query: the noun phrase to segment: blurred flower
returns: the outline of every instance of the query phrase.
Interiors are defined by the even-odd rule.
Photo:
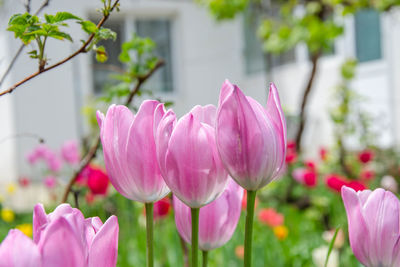
[[[365,190],[366,186],[362,183],[358,181],[353,180],[349,181],[345,178],[339,175],[335,174],[330,174],[326,176],[326,185],[333,190],[337,192],[341,192],[342,187],[345,186],[352,188],[356,191]]]
[[[6,189],[7,193],[11,195],[15,193],[17,187],[15,183],[8,183]]]
[[[360,179],[363,181],[369,181],[373,179],[374,177],[375,179],[375,172],[372,170],[367,169],[363,169],[360,174]]]
[[[259,211],[258,216],[259,221],[271,227],[273,227],[281,225],[284,223],[284,218],[283,214],[277,212],[275,209],[271,208],[264,208]]]
[[[347,184],[347,181],[342,176],[335,174],[330,174],[326,176],[326,184],[327,186],[335,191],[340,192],[340,191],[342,187],[343,186]]]
[[[287,143],[287,150],[290,151],[294,151],[295,153],[296,149],[296,142],[292,140],[289,140]]]
[[[1,211],[1,216],[2,220],[9,223],[14,221],[15,217],[15,212],[14,214],[13,210],[7,208],[3,208]]]
[[[242,245],[238,245],[235,249],[235,255],[238,257],[236,258],[243,259],[244,257],[244,246]]]
[[[316,171],[316,163],[314,161],[310,160],[306,160],[304,163],[304,164],[307,168],[311,170]]]
[[[347,187],[342,187],[342,198],[347,213],[349,237],[352,250],[357,259],[364,265],[368,267],[374,267],[378,266],[383,267],[400,266],[400,252],[399,247],[400,225],[400,203],[397,197],[389,191],[379,188],[373,191],[367,190],[356,192],[352,189]]]
[[[314,170],[310,169],[302,168],[296,168],[292,173],[293,178],[300,183],[301,183],[309,187],[315,187],[317,183],[317,175]]]
[[[85,199],[88,204],[92,204],[93,203],[95,199],[95,195],[90,191],[88,191],[85,196]]]
[[[44,178],[44,184],[47,188],[51,189],[55,187],[57,183],[57,181],[56,177],[52,175],[49,175]]]
[[[61,156],[63,160],[72,165],[75,165],[79,163],[80,161],[80,156],[78,144],[76,140],[71,140],[64,142],[64,143],[61,148]]]
[[[282,240],[286,239],[287,235],[288,237],[288,232],[289,232],[287,227],[283,225],[280,225],[278,226],[273,227],[273,231],[275,236],[279,239],[277,240],[279,240],[283,241]]]
[[[31,182],[29,178],[24,176],[25,177],[20,177],[18,180],[19,185],[22,187],[27,187],[29,186]]]
[[[321,147],[319,151],[320,157],[320,158],[322,161],[326,161],[327,159],[328,154],[328,150],[326,148],[322,147]]]
[[[386,175],[382,177],[381,182],[381,187],[385,189],[393,192],[396,193],[398,192],[398,184],[396,180],[393,176],[387,175]]]
[[[248,191],[244,190],[242,201],[241,208],[242,206],[242,210],[246,210],[247,208],[247,192]],[[256,211],[258,204],[259,201],[257,195],[255,201],[255,206],[254,208]]]
[[[295,152],[288,151],[285,158],[285,162],[288,164],[291,164],[296,162],[297,160],[297,153]]]
[[[58,172],[61,168],[62,164],[60,160],[57,156],[47,145],[43,144],[39,144],[32,152],[28,153],[26,157],[28,161],[31,165],[35,164],[37,161],[41,159],[45,161],[49,169],[54,172]]]
[[[167,195],[170,191],[162,177],[156,154],[155,131],[161,119],[165,113],[164,105],[154,100],[147,100],[142,102],[137,113],[133,114],[126,106],[120,105],[111,105],[105,115],[99,111],[96,113],[98,122],[106,170],[112,184],[118,192],[127,198],[144,203],[152,203],[161,199]]]
[[[32,237],[32,232],[33,232],[32,228],[32,224],[28,223],[24,223],[24,224],[17,225],[16,228],[17,229],[19,230],[27,236],[30,237]]]
[[[317,248],[312,251],[312,258],[314,263],[316,267],[338,267],[339,265],[339,254],[337,250],[336,249],[332,249],[328,262],[326,266],[325,265],[326,258],[329,250],[328,246],[322,246]]]
[[[105,195],[107,192],[108,187],[109,183],[109,179],[106,173],[100,168],[96,168],[92,166],[89,173],[87,181],[87,184],[91,192],[95,195]]]
[[[167,197],[164,198],[154,203],[153,211],[155,220],[164,218],[165,217],[168,215],[171,209],[171,206],[170,199]]]
[[[363,151],[358,154],[358,158],[360,162],[365,164],[372,160],[373,160],[374,156],[374,152],[371,150],[367,149]]]
[[[243,189],[232,179],[230,177],[225,190],[217,199],[207,205],[203,206],[200,210],[199,219],[199,248],[204,251],[208,251],[222,246],[230,240],[235,230],[241,214],[241,201],[243,194]],[[178,231],[180,235],[187,243],[191,243],[191,212],[189,207],[182,202],[174,195],[173,198],[173,204],[175,215],[175,220]]]
[[[340,249],[344,244],[345,240],[345,236],[343,230],[340,228],[338,231],[334,244],[334,248]],[[332,240],[336,231],[335,229],[331,229],[333,230],[325,231],[323,232],[322,236],[324,240],[330,244],[330,243]]]
[[[287,147],[287,134],[286,121],[281,106],[277,89],[273,83],[270,84],[269,90],[269,94],[266,106],[262,105],[252,98],[244,95],[240,88],[226,80],[221,88],[216,122],[215,126],[216,130],[216,137],[218,150],[225,167],[234,180],[241,186],[247,190],[256,190],[260,189],[275,179],[281,177],[283,168],[285,163],[285,158]]]

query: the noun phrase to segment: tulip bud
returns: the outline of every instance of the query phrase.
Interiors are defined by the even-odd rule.
[[[241,203],[243,195],[243,189],[230,178],[227,187],[220,197],[200,209],[199,230],[199,246],[201,250],[206,251],[220,247],[230,240],[236,228],[241,212]],[[187,243],[191,243],[191,223],[190,208],[174,196],[173,203],[176,225],[179,233]]]
[[[246,97],[240,89],[226,80],[222,87],[220,95],[219,104],[217,112],[216,127],[217,146],[223,162],[229,173],[235,181],[247,190],[255,191],[263,187],[274,179],[280,176],[285,162],[286,146],[286,124],[276,87],[271,83],[269,96],[267,104],[265,108],[250,97]]]

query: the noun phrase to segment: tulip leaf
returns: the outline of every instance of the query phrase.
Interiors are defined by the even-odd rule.
[[[340,229],[340,225],[339,227],[337,227],[331,241],[329,245],[329,247],[325,261],[324,266],[325,267],[327,267],[329,259],[329,257],[332,251],[337,235]]]

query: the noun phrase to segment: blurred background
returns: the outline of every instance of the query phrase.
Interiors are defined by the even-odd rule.
[[[246,94],[266,105],[269,83],[274,82],[278,89],[287,120],[289,143],[287,181],[277,192],[273,190],[260,198],[266,200],[273,196],[272,207],[279,207],[280,203],[295,203],[294,207],[283,208],[282,213],[301,221],[308,207],[316,208],[308,211],[313,227],[307,229],[321,237],[310,246],[314,248],[323,241],[321,232],[337,228],[336,221],[343,223],[343,209],[326,211],[335,219],[328,221],[323,210],[332,203],[342,205],[336,189],[340,185],[327,182],[332,175],[343,183],[357,181],[365,188],[381,185],[382,178],[389,175],[393,186],[400,177],[397,149],[400,143],[400,12],[398,1],[366,1],[324,0],[316,1],[240,0],[121,0],[120,12],[113,12],[104,26],[117,33],[116,39],[99,41],[107,53],[106,62],[99,62],[99,52],[93,51],[78,56],[64,65],[47,72],[21,86],[11,94],[0,97],[0,193],[6,206],[15,211],[29,210],[37,201],[51,202],[59,199],[81,156],[89,149],[98,133],[95,111],[99,109],[105,112],[110,103],[123,103],[130,87],[114,74],[122,74],[129,63],[120,56],[124,43],[130,41],[166,63],[144,84],[141,91],[133,100],[131,108],[136,109],[143,99],[154,98],[165,102],[180,116],[196,105],[217,104],[220,88],[226,78],[238,85]],[[37,69],[37,62],[25,55],[33,45],[27,46],[7,76],[3,75],[21,44],[7,28],[8,20],[13,14],[25,12],[27,0],[0,0],[0,63],[1,91],[5,90]],[[102,5],[100,0],[50,0],[43,13],[54,14],[59,11],[66,11],[95,23],[102,17],[96,10]],[[67,31],[75,42],[49,40],[46,51],[48,63],[52,64],[74,52],[88,35],[75,23],[70,23]],[[35,161],[34,157],[39,151],[50,153],[56,167]],[[311,256],[307,254],[304,261],[288,261],[281,266],[308,266]],[[318,184],[323,187],[313,200],[301,198]],[[65,159],[67,149],[79,151],[78,161]],[[300,168],[309,172],[296,177],[292,172]],[[134,50],[130,59],[140,61],[141,54]],[[32,0],[30,4],[33,11],[43,2]],[[94,163],[102,166],[101,151]],[[342,266],[353,266],[354,258],[350,259]],[[274,198],[282,192],[285,197],[282,201]],[[298,258],[304,248],[300,248],[294,255]],[[326,192],[330,194],[328,200],[321,198]],[[346,256],[351,255],[347,244]]]

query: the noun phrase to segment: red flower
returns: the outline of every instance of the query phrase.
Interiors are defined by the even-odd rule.
[[[367,187],[363,184],[361,182],[355,181],[351,181],[345,185],[351,188],[357,192],[357,191],[361,191],[367,189]]]
[[[20,177],[18,181],[21,187],[27,187],[29,186],[31,182],[29,178],[27,177]]]
[[[309,187],[313,187],[316,186],[317,182],[317,176],[315,172],[311,170],[304,172],[304,181],[305,185]]]
[[[296,162],[297,158],[297,153],[295,152],[288,151],[286,155],[285,161],[287,164],[291,164],[295,162]]]
[[[375,176],[375,172],[372,170],[365,169],[361,171],[360,175],[360,179],[364,181],[368,181],[373,179]]]
[[[89,173],[87,181],[87,184],[91,192],[95,195],[99,194],[100,195],[105,195],[107,192],[108,187],[109,183],[109,179],[107,175],[102,169],[98,168],[93,168],[93,166]]]
[[[347,184],[347,181],[342,177],[338,175],[334,174],[327,176],[326,181],[326,185],[330,188],[338,192],[341,192],[342,185],[343,186]]]
[[[296,151],[296,143],[293,141],[288,141],[287,145],[287,149],[292,151]]]
[[[326,181],[327,186],[332,189],[340,193],[341,191],[342,186],[346,186],[351,188],[355,190],[356,191],[364,190],[368,188],[365,185],[358,181],[349,181],[342,177],[338,175],[334,174],[331,175],[327,176]]]
[[[374,156],[374,155],[373,151],[367,149],[363,151],[358,154],[358,158],[360,162],[365,164],[372,160],[373,160]]]
[[[311,160],[308,160],[304,162],[305,166],[311,170],[315,171],[316,169],[316,164],[315,162]]]
[[[154,211],[153,209],[154,218],[155,220],[160,219],[166,217],[171,209],[171,205],[170,201],[168,197],[166,197],[154,203]]]
[[[327,159],[328,151],[326,148],[322,147],[321,147],[319,152],[321,160],[324,161]]]
[[[276,210],[272,208],[268,208],[266,209],[261,209],[259,213],[258,214],[258,218],[260,221],[261,222],[271,227],[273,227],[281,225],[284,223],[284,216],[276,211]]]

